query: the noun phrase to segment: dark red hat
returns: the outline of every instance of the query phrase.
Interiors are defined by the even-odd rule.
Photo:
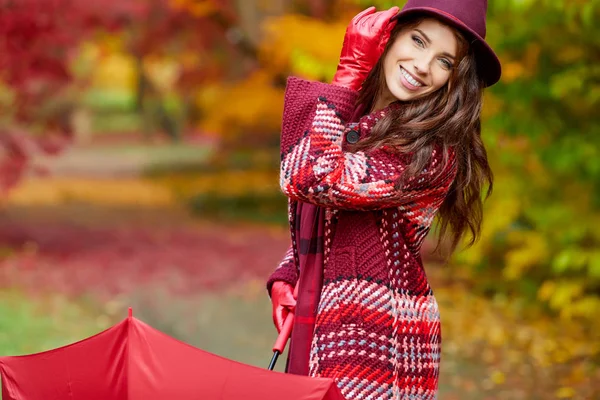
[[[426,14],[437,18],[443,22],[462,31],[470,41],[475,53],[478,72],[488,87],[499,81],[501,74],[501,64],[495,53],[485,41],[486,29],[487,0],[408,0],[404,7],[394,18],[399,19],[419,14]]]

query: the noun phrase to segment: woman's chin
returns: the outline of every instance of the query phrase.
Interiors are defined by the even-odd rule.
[[[392,95],[398,100],[403,101],[408,101],[413,99],[417,97],[418,96],[418,92],[416,92],[410,91],[400,86],[397,86],[390,90]]]

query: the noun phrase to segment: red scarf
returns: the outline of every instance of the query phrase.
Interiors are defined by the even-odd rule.
[[[292,212],[294,216],[294,223],[292,229],[292,234],[295,241],[299,257],[299,277],[297,303],[295,309],[295,316],[289,351],[287,372],[299,375],[308,375],[308,369],[310,350],[319,300],[323,281],[324,255],[324,239],[325,209],[308,203],[297,202],[292,205]]]
[[[323,283],[324,259],[325,209],[308,203],[294,202],[290,211],[293,217],[292,230],[292,239],[296,241],[297,253],[299,257],[299,277],[297,301],[295,309],[295,319],[289,347],[287,372],[300,375],[308,375],[308,369],[310,354],[310,349],[315,326],[316,315]],[[351,121],[358,121],[364,112],[364,107],[359,105],[355,110]]]

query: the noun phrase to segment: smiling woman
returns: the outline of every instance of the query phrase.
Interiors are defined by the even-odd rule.
[[[439,309],[420,257],[421,247],[435,218],[439,218],[440,240],[447,236],[451,252],[467,233],[477,240],[482,218],[482,192],[491,190],[492,176],[481,137],[480,115],[483,89],[499,80],[500,66],[495,54],[485,43],[486,0],[409,0],[400,13],[397,7],[377,13],[373,6],[357,15],[348,26],[336,74],[331,85],[290,77],[286,90],[281,143],[280,186],[288,197],[292,245],[266,285],[272,297],[274,322],[280,330],[287,312],[293,309],[295,317],[287,372],[334,379],[347,399],[434,400],[437,394],[441,342]]]
[[[383,91],[375,108],[382,108],[396,100],[409,101],[436,91],[445,85],[449,80],[454,67],[460,40],[460,48],[464,49],[466,45],[465,40],[453,29],[434,19],[428,18],[407,24],[399,24],[392,34],[393,40],[392,45],[388,47],[383,59],[383,69],[385,76],[385,85],[382,85]]]

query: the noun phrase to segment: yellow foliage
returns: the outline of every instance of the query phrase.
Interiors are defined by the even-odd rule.
[[[563,307],[564,313],[563,311],[564,316],[575,317],[582,317],[587,319],[592,318],[597,316],[598,310],[600,310],[600,300],[598,297],[586,296],[574,301],[566,307]]]
[[[162,92],[166,93],[172,90],[181,72],[181,64],[179,60],[174,60],[161,57],[148,57],[143,60],[143,65],[144,71],[157,89]]]
[[[173,9],[186,10],[196,17],[202,17],[210,15],[218,11],[218,7],[216,5],[214,0],[169,0],[169,4]]]
[[[544,282],[541,286],[538,291],[538,298],[543,301],[548,301],[552,296],[556,289],[556,285],[557,285],[556,281],[550,280]]]
[[[94,66],[91,70],[91,83],[93,87],[100,89],[134,91],[137,85],[137,77],[134,58],[130,54],[123,50],[119,40],[109,38],[99,43],[87,43],[82,46],[82,50],[80,57],[82,62],[90,64]],[[100,51],[102,47],[106,51]]]
[[[270,75],[263,71],[258,71],[242,81],[229,84],[216,83],[212,85],[206,85],[198,94],[196,98],[198,105],[206,116],[201,123],[201,129],[209,133],[229,135],[242,133],[249,134],[258,132],[271,134],[280,130],[281,117],[283,104],[283,89],[275,88],[272,83]],[[253,140],[249,136],[248,140]]]
[[[469,265],[475,265],[481,262],[483,258],[489,251],[492,245],[493,239],[497,232],[501,232],[507,230],[521,211],[522,205],[518,196],[509,195],[515,190],[506,184],[508,182],[499,180],[496,184],[495,193],[504,193],[504,196],[493,196],[485,203],[486,211],[486,216],[485,221],[482,227],[480,240],[470,248],[455,253],[456,260],[460,263],[465,263]]]
[[[548,281],[544,282],[538,291],[538,299],[545,301],[555,310],[559,310],[562,318],[570,318],[576,316],[586,316],[587,313],[593,312],[600,303],[600,300],[589,297],[582,297],[584,286],[581,281],[573,280],[560,280],[555,281]]]
[[[251,193],[273,193],[279,191],[278,175],[278,171],[265,172],[248,170],[232,170],[218,173],[197,174],[192,178],[185,176],[166,176],[156,179],[155,182],[167,188],[179,197],[186,199],[202,193],[217,193],[220,195],[241,195]]]
[[[492,117],[496,115],[501,111],[502,107],[502,102],[500,98],[496,96],[495,97],[491,91],[485,91],[483,96],[482,118],[486,119]]]
[[[526,73],[528,76],[532,76],[536,73],[540,56],[542,49],[539,43],[535,42],[532,42],[527,45],[523,59],[523,65],[526,69]]]
[[[111,206],[165,206],[175,204],[174,195],[167,189],[156,183],[147,180],[135,179],[101,179],[79,178],[45,178],[43,179],[31,179],[23,182],[12,191],[7,200],[8,205],[30,206],[37,205],[54,205],[69,202],[78,202]]]
[[[202,59],[199,51],[183,51],[178,57],[178,62],[184,69],[188,69],[197,68],[201,65]]]
[[[487,366],[490,385],[510,385],[516,375],[523,374],[521,368],[526,365],[530,365],[541,374],[550,373],[558,363],[563,379],[558,383],[556,395],[562,398],[575,394],[573,386],[583,382],[589,382],[591,377],[580,360],[592,360],[600,354],[600,342],[591,338],[589,332],[596,332],[600,327],[598,318],[586,326],[573,322],[562,324],[533,307],[524,307],[521,300],[514,298],[500,297],[499,301],[491,302],[475,294],[459,284],[451,286],[444,286],[436,288],[436,297],[441,309],[442,324],[444,331],[444,347],[447,354],[459,354],[463,357],[472,357]],[[564,282],[557,282],[553,287],[560,287]],[[454,272],[446,271],[449,275]]]
[[[559,64],[565,65],[569,65],[585,58],[585,48],[582,46],[580,46],[576,43],[572,43],[568,46],[563,46],[560,51],[553,52],[551,55]]]
[[[510,233],[508,237],[509,243],[519,246],[508,251],[505,255],[505,266],[503,274],[507,280],[515,280],[519,278],[532,267],[546,263],[549,257],[549,250],[546,236],[540,232],[534,231],[515,231]]]
[[[507,336],[505,331],[502,326],[498,325],[493,325],[488,327],[488,334],[487,336],[488,342],[496,346],[499,346],[506,342]]]
[[[123,36],[118,35],[107,35],[100,37],[102,38],[93,44],[98,47],[102,52],[107,53],[121,52],[125,50],[125,45]]]
[[[503,372],[499,371],[494,371],[492,374],[491,379],[494,384],[499,385],[503,384],[505,381],[505,376]]]
[[[499,150],[503,152],[513,152],[519,154],[527,153],[531,148],[531,143],[529,139],[526,135],[521,135],[515,136],[507,135],[502,133],[498,133],[499,138],[498,142],[501,147]],[[512,178],[509,176],[504,176],[505,179],[509,180]]]
[[[80,62],[93,65],[91,69],[91,75],[92,86],[99,89],[122,90],[132,92],[136,90],[138,77],[136,60],[123,46],[122,41],[118,38],[110,36],[97,43],[88,42],[83,45],[80,56]],[[199,55],[188,52],[183,54],[176,60],[160,57],[148,57],[143,60],[143,69],[147,76],[159,91],[166,92],[172,90],[181,72],[182,66],[189,67],[197,66],[201,60]]]
[[[515,61],[504,62],[502,68],[502,76],[501,80],[506,83],[510,83],[524,75],[525,69],[524,65],[522,63]]]
[[[531,152],[526,156],[525,163],[525,167],[527,172],[529,176],[535,177],[535,181],[536,185],[540,188],[544,188],[548,187],[554,183],[553,180],[552,174],[548,172],[543,163],[539,160],[538,154]]]
[[[328,23],[304,16],[296,15],[286,15],[267,19],[262,26],[265,38],[260,45],[259,49],[261,59],[265,60],[264,64],[277,71],[288,71],[292,74],[315,80],[332,77],[336,69],[347,22]]]
[[[506,83],[510,83],[520,78],[527,77],[531,77],[536,74],[539,60],[542,50],[540,44],[532,41],[526,48],[521,60],[502,60],[502,75],[501,80]]]
[[[251,193],[274,193],[279,192],[278,171],[231,170],[217,173],[201,173],[190,176],[184,175],[164,176],[150,179],[132,178],[121,178],[117,179],[107,178],[98,179],[65,177],[54,177],[39,179],[28,179],[14,189],[6,200],[6,205],[28,206],[53,205],[73,202],[111,206],[143,206],[154,207],[175,205],[183,199],[187,200],[193,196],[204,193],[216,193],[220,195],[241,195]]]
[[[557,398],[562,399],[566,399],[574,397],[576,393],[574,389],[570,387],[561,387],[561,388],[557,390],[556,395]]]

